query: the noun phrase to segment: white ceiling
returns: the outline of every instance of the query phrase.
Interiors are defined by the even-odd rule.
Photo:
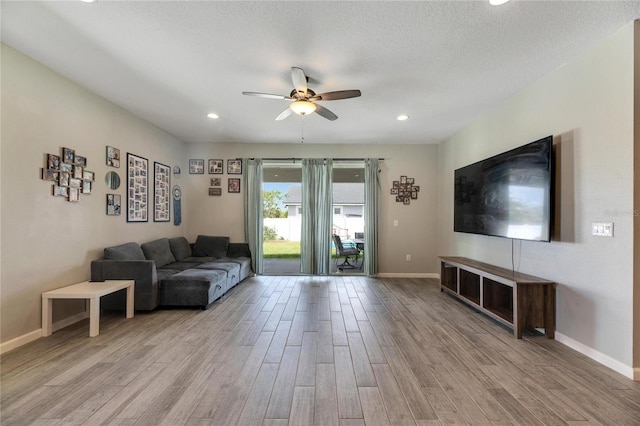
[[[1,1],[2,41],[186,142],[209,142],[300,143],[303,124],[305,143],[438,143],[518,92],[640,16],[640,1],[514,1],[495,8],[486,1],[348,2],[291,1],[287,2],[187,1],[100,1],[96,3]],[[303,118],[294,114],[282,122],[273,119],[287,107],[288,101],[242,96],[244,90],[288,95],[292,88],[290,66],[302,67],[311,79],[308,86],[317,93],[345,89],[361,89],[362,97],[322,103],[340,117],[332,123],[316,114]],[[399,123],[395,117],[403,112],[411,118]],[[220,115],[218,121],[206,118],[208,111]]]

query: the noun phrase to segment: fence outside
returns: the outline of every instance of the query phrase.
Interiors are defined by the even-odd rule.
[[[293,241],[301,241],[301,216],[287,218],[264,218],[263,226],[268,226],[275,229],[277,234],[277,239]],[[343,239],[349,239],[354,238],[355,232],[364,232],[364,220],[360,217],[356,217],[334,216],[333,225],[333,231]]]

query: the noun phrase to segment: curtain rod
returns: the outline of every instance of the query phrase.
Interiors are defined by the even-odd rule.
[[[270,161],[281,161],[285,160],[296,161],[301,161],[305,158],[260,158],[261,160]],[[368,158],[332,158],[333,161],[363,161],[367,159]],[[383,161],[386,159],[384,158],[378,158],[379,161]],[[255,160],[257,158],[248,158],[251,160]],[[325,160],[329,158],[324,158]]]

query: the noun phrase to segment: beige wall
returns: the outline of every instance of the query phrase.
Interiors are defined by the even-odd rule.
[[[380,274],[418,274],[437,273],[436,234],[437,145],[386,145],[306,144],[189,144],[188,151],[190,158],[220,158],[225,159],[250,157],[261,158],[361,158],[365,157],[384,158],[381,165],[380,248]],[[243,214],[242,194],[230,194],[226,192],[226,179],[230,176],[223,176],[223,195],[219,197],[208,197],[209,178],[214,175],[185,175],[185,205],[189,206],[185,214],[188,224],[186,231],[189,239],[194,240],[198,233],[231,235],[232,240],[239,241],[244,239],[242,218]],[[415,178],[415,184],[420,186],[419,198],[406,205],[395,202],[395,198],[389,194],[393,179],[397,181],[402,174]],[[398,227],[393,227],[393,220],[398,219]],[[406,254],[411,254],[411,262],[406,261]]]
[[[125,158],[128,151],[155,161],[172,164],[174,159],[183,155],[183,144],[171,136],[62,77],[7,46],[2,44],[1,213],[1,339],[3,343],[41,328],[41,292],[88,279],[90,275],[90,261],[100,257],[104,247],[129,241],[145,242],[160,236],[182,235],[182,228],[169,223],[127,223],[125,214],[115,217],[105,215],[105,193],[113,192],[125,195]],[[59,153],[62,147],[70,147],[88,158],[87,168],[95,172],[96,181],[91,195],[81,195],[80,203],[72,203],[51,195],[51,183],[39,179],[45,153]],[[84,310],[82,302],[55,301],[54,321]],[[120,148],[123,160],[119,170],[105,166],[105,145],[111,145]],[[103,176],[109,170],[117,170],[124,182],[117,191],[107,191]]]
[[[558,338],[599,360],[628,373],[632,365],[634,265],[638,260],[633,250],[634,218],[633,209],[634,155],[634,27],[630,24],[595,47],[537,82],[484,117],[440,145],[439,178],[438,253],[444,255],[461,255],[505,267],[511,268],[511,240],[453,232],[453,174],[455,169],[528,142],[552,134],[558,153],[555,239],[550,243],[515,241],[515,263],[518,270],[558,282],[557,305],[557,322]],[[615,222],[615,238],[592,237],[590,231],[591,222]]]

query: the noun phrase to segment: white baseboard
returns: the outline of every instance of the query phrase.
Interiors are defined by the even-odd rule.
[[[8,341],[0,344],[0,354],[2,354],[36,340],[41,337],[42,333],[41,329],[38,329],[31,332]]]
[[[89,318],[89,311],[84,311],[79,313],[63,319],[52,324],[52,331],[56,331],[75,323],[87,318]]]
[[[42,329],[38,327],[38,329],[3,343],[0,343],[0,355],[36,340],[42,336]],[[63,319],[52,324],[52,331],[56,331],[87,318],[89,317],[89,313],[85,311]]]
[[[592,359],[617,372],[635,381],[640,380],[640,368],[634,368],[612,358],[565,335],[556,331],[555,334],[555,340],[575,350]]]
[[[384,278],[432,278],[439,279],[441,275],[434,273],[378,273],[375,277]]]

